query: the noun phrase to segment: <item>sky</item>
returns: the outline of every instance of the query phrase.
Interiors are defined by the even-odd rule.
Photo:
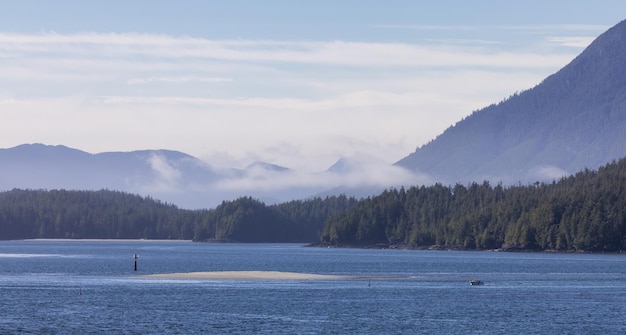
[[[308,172],[324,171],[341,157],[367,157],[391,164],[413,152],[474,111],[532,87],[571,61],[599,34],[626,18],[626,1],[592,1],[486,1],[317,0],[199,1],[66,1],[0,1],[0,149],[27,143],[64,145],[92,153],[154,149],[178,150],[194,156],[216,167],[244,167],[258,160]]]

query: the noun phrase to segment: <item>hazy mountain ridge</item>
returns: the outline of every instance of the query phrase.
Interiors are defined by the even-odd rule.
[[[274,164],[262,162],[255,162],[244,168],[216,169],[206,162],[182,152],[169,150],[140,150],[128,152],[108,152],[93,154],[61,145],[25,144],[6,149],[0,149],[0,190],[22,189],[113,190],[148,196],[189,209],[212,208],[226,200],[232,200],[245,196],[250,196],[267,204],[274,204],[292,200],[309,198],[329,190],[337,190],[327,195],[346,193],[344,186],[367,185],[371,191],[364,195],[373,195],[387,187],[387,174],[382,178],[377,178],[372,171],[404,171],[402,169],[377,162],[379,168],[371,167],[373,163],[362,159],[350,158],[339,159],[347,165],[340,171],[327,170],[316,173],[304,173]]]
[[[1,167],[2,175],[7,177],[0,186],[5,188],[11,184],[15,187],[32,188],[68,188],[91,189],[109,188],[114,189],[125,189],[163,178],[168,167],[184,168],[187,176],[200,175],[204,177],[211,177],[216,174],[206,167],[202,167],[202,162],[193,157],[180,152],[165,150],[144,150],[128,152],[109,152],[93,154],[61,145],[53,146],[41,144],[26,144],[8,149],[0,149]],[[164,176],[171,178],[176,176]]]
[[[183,153],[169,150],[144,150],[128,152],[109,152],[94,154],[60,145],[54,146],[39,144],[27,144],[7,149],[0,149],[0,176],[0,189],[7,190],[14,188],[45,189],[64,189],[87,190],[110,189],[151,196],[181,205],[180,201],[184,201],[182,191],[187,190],[198,181],[209,183],[217,178],[218,174],[202,161]]]
[[[477,181],[483,180],[502,181],[508,184],[519,182],[546,181],[587,168],[595,168],[626,155],[626,96],[626,32],[626,21],[623,21],[600,36],[569,64],[532,89],[516,94],[501,102],[477,111],[448,129],[435,139],[396,163],[400,166],[430,175],[433,179],[446,183]]]

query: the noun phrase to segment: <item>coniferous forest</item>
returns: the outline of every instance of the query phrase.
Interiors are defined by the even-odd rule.
[[[191,239],[198,241],[275,242],[304,242],[332,246],[361,246],[426,248],[582,251],[611,252],[626,250],[626,158],[607,165],[596,171],[587,170],[551,183],[513,186],[491,185],[487,182],[464,185],[445,186],[440,184],[388,190],[379,195],[360,200],[343,196],[299,200],[270,206],[249,197],[224,202],[212,210],[187,210],[152,199],[115,191],[23,190],[17,189],[0,193],[0,239],[54,238],[151,239]]]
[[[597,171],[586,170],[552,183],[510,187],[493,186],[486,182],[479,184],[447,186],[439,185],[387,191],[378,196],[361,201],[356,207],[341,215],[329,219],[321,236],[321,243],[331,245],[367,245],[386,244],[407,246],[470,249],[589,251],[604,251],[611,252],[626,250],[626,158],[601,168]]]
[[[342,196],[312,199],[305,201],[293,201],[277,205],[269,206],[249,197],[243,197],[233,201],[225,201],[213,210],[187,210],[149,198],[116,191],[22,190],[17,189],[0,193],[0,239],[64,238],[77,239],[178,239],[200,241],[273,242],[316,242],[327,218],[345,211],[356,203],[355,199]]]

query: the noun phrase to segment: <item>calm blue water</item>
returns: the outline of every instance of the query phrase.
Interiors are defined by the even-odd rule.
[[[186,242],[0,241],[0,334],[355,334],[626,334],[626,255],[609,255],[338,249],[308,248],[291,244],[201,244]],[[226,270],[266,270],[328,274],[402,276],[407,278],[291,281],[275,280],[199,280],[147,279],[138,275],[157,273]],[[469,286],[468,279],[483,279],[485,286]],[[139,271],[133,272],[133,253],[139,254]]]

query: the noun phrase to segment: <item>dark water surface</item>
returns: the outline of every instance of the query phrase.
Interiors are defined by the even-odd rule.
[[[187,242],[110,241],[0,241],[0,334],[626,334],[626,255],[377,250],[308,248],[292,244],[202,244]],[[324,280],[231,280],[149,279],[139,275],[157,273],[231,270],[279,271],[368,276],[400,276],[404,278]],[[471,287],[467,281],[473,278],[481,279],[485,284]],[[133,271],[133,253],[139,254],[138,272]]]

